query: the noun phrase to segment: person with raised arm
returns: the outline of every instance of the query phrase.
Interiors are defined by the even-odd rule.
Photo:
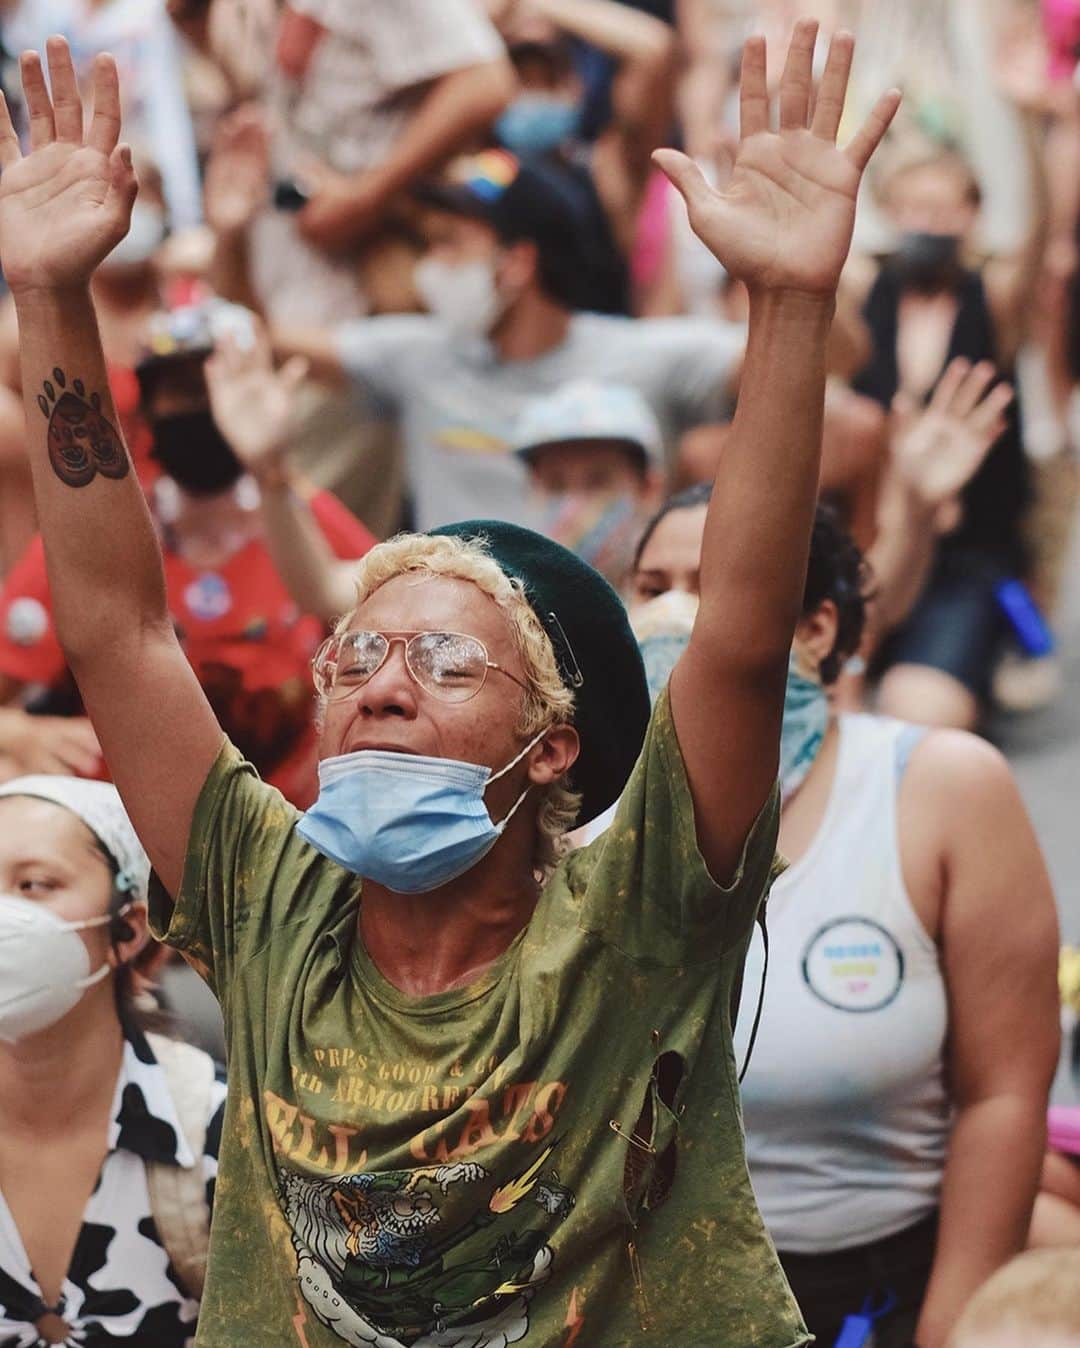
[[[49,41],[51,98],[36,54],[21,62],[33,142],[26,157],[0,116],[0,250],[18,310],[36,496],[62,641],[114,777],[153,863],[151,922],[204,976],[222,1002],[231,1071],[199,1343],[231,1348],[257,1343],[372,1346],[706,1343],[722,1348],[796,1348],[808,1338],[754,1204],[744,1156],[729,1016],[750,933],[774,869],[779,735],[792,634],[798,617],[818,475],[827,333],[862,174],[899,101],[886,93],[847,149],[835,146],[854,44],[836,35],[810,112],[815,23],[797,25],[780,86],[780,130],[771,132],[762,40],[747,43],[742,70],[743,138],[726,187],[714,192],[680,154],[662,151],[658,161],[688,199],[694,228],[751,293],[750,331],[738,413],[703,545],[700,613],[687,650],[651,717],[641,657],[616,594],[576,556],[527,529],[478,520],[379,544],[357,566],[355,604],[313,662],[323,703],[319,800],[300,816],[225,741],[169,626],[156,543],[114,419],[87,285],[94,268],[122,234],[136,193],[111,58],[97,60],[89,130],[64,42]],[[563,835],[622,796],[614,824],[597,844],[560,858]]]

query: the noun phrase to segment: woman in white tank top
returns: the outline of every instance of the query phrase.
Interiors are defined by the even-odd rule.
[[[865,577],[861,556],[827,512],[818,511],[802,615],[793,650],[781,746],[782,813],[779,848],[789,863],[768,898],[768,978],[753,1054],[742,1090],[748,1161],[759,1204],[807,1322],[822,1347],[941,1348],[966,1299],[993,1270],[1023,1248],[1044,1150],[1047,1095],[1058,1057],[1057,916],[1042,856],[1007,765],[995,749],[963,731],[920,729],[879,716],[831,714],[824,690],[859,643],[863,626]],[[695,594],[708,487],[673,497],[642,540],[635,573],[635,597],[642,602],[674,589]],[[747,958],[736,1044],[746,1053],[765,961],[757,933]]]

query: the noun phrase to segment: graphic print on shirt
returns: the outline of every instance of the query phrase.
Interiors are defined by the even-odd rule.
[[[349,1345],[379,1348],[454,1348],[504,1348],[525,1338],[529,1329],[529,1305],[537,1290],[549,1277],[555,1255],[547,1241],[547,1227],[570,1214],[576,1199],[549,1167],[555,1144],[544,1145],[526,1167],[500,1186],[482,1164],[466,1161],[381,1173],[362,1172],[316,1180],[282,1168],[279,1198],[291,1229],[301,1293],[319,1320]],[[444,1201],[461,1197],[466,1190],[479,1201],[470,1220],[450,1228],[444,1225]],[[460,1246],[482,1233],[483,1239],[465,1256]]]
[[[813,994],[830,1007],[843,1011],[858,1013],[882,1010],[896,998],[904,981],[904,956],[896,940],[885,927],[868,918],[852,916],[835,919],[819,929],[807,944],[801,964],[804,981]]]

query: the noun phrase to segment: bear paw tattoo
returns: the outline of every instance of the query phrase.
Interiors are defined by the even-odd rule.
[[[88,398],[82,380],[76,379],[68,391],[66,376],[60,368],[53,368],[53,381],[43,381],[43,393],[38,395],[37,402],[48,421],[47,441],[50,461],[56,475],[69,486],[78,487],[88,485],[98,473],[109,479],[122,479],[129,471],[128,456],[114,427],[102,412],[100,395],[94,392]]]

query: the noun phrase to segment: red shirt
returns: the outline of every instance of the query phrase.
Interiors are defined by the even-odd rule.
[[[265,777],[296,803],[305,807],[315,795],[314,693],[309,661],[326,633],[321,620],[300,614],[277,573],[265,543],[254,539],[216,570],[201,570],[165,549],[164,568],[171,617],[183,647],[226,734]],[[0,589],[0,673],[20,682],[58,688],[68,679],[66,663],[53,627],[42,540],[38,535]],[[309,503],[322,532],[339,558],[363,556],[376,539],[330,492],[317,492]]]
[[[135,471],[144,490],[148,490],[160,474],[160,466],[151,456],[153,445],[152,434],[148,423],[142,413],[140,389],[134,369],[128,366],[110,363],[108,367],[108,377],[110,393],[117,415],[119,426],[130,454]]]

